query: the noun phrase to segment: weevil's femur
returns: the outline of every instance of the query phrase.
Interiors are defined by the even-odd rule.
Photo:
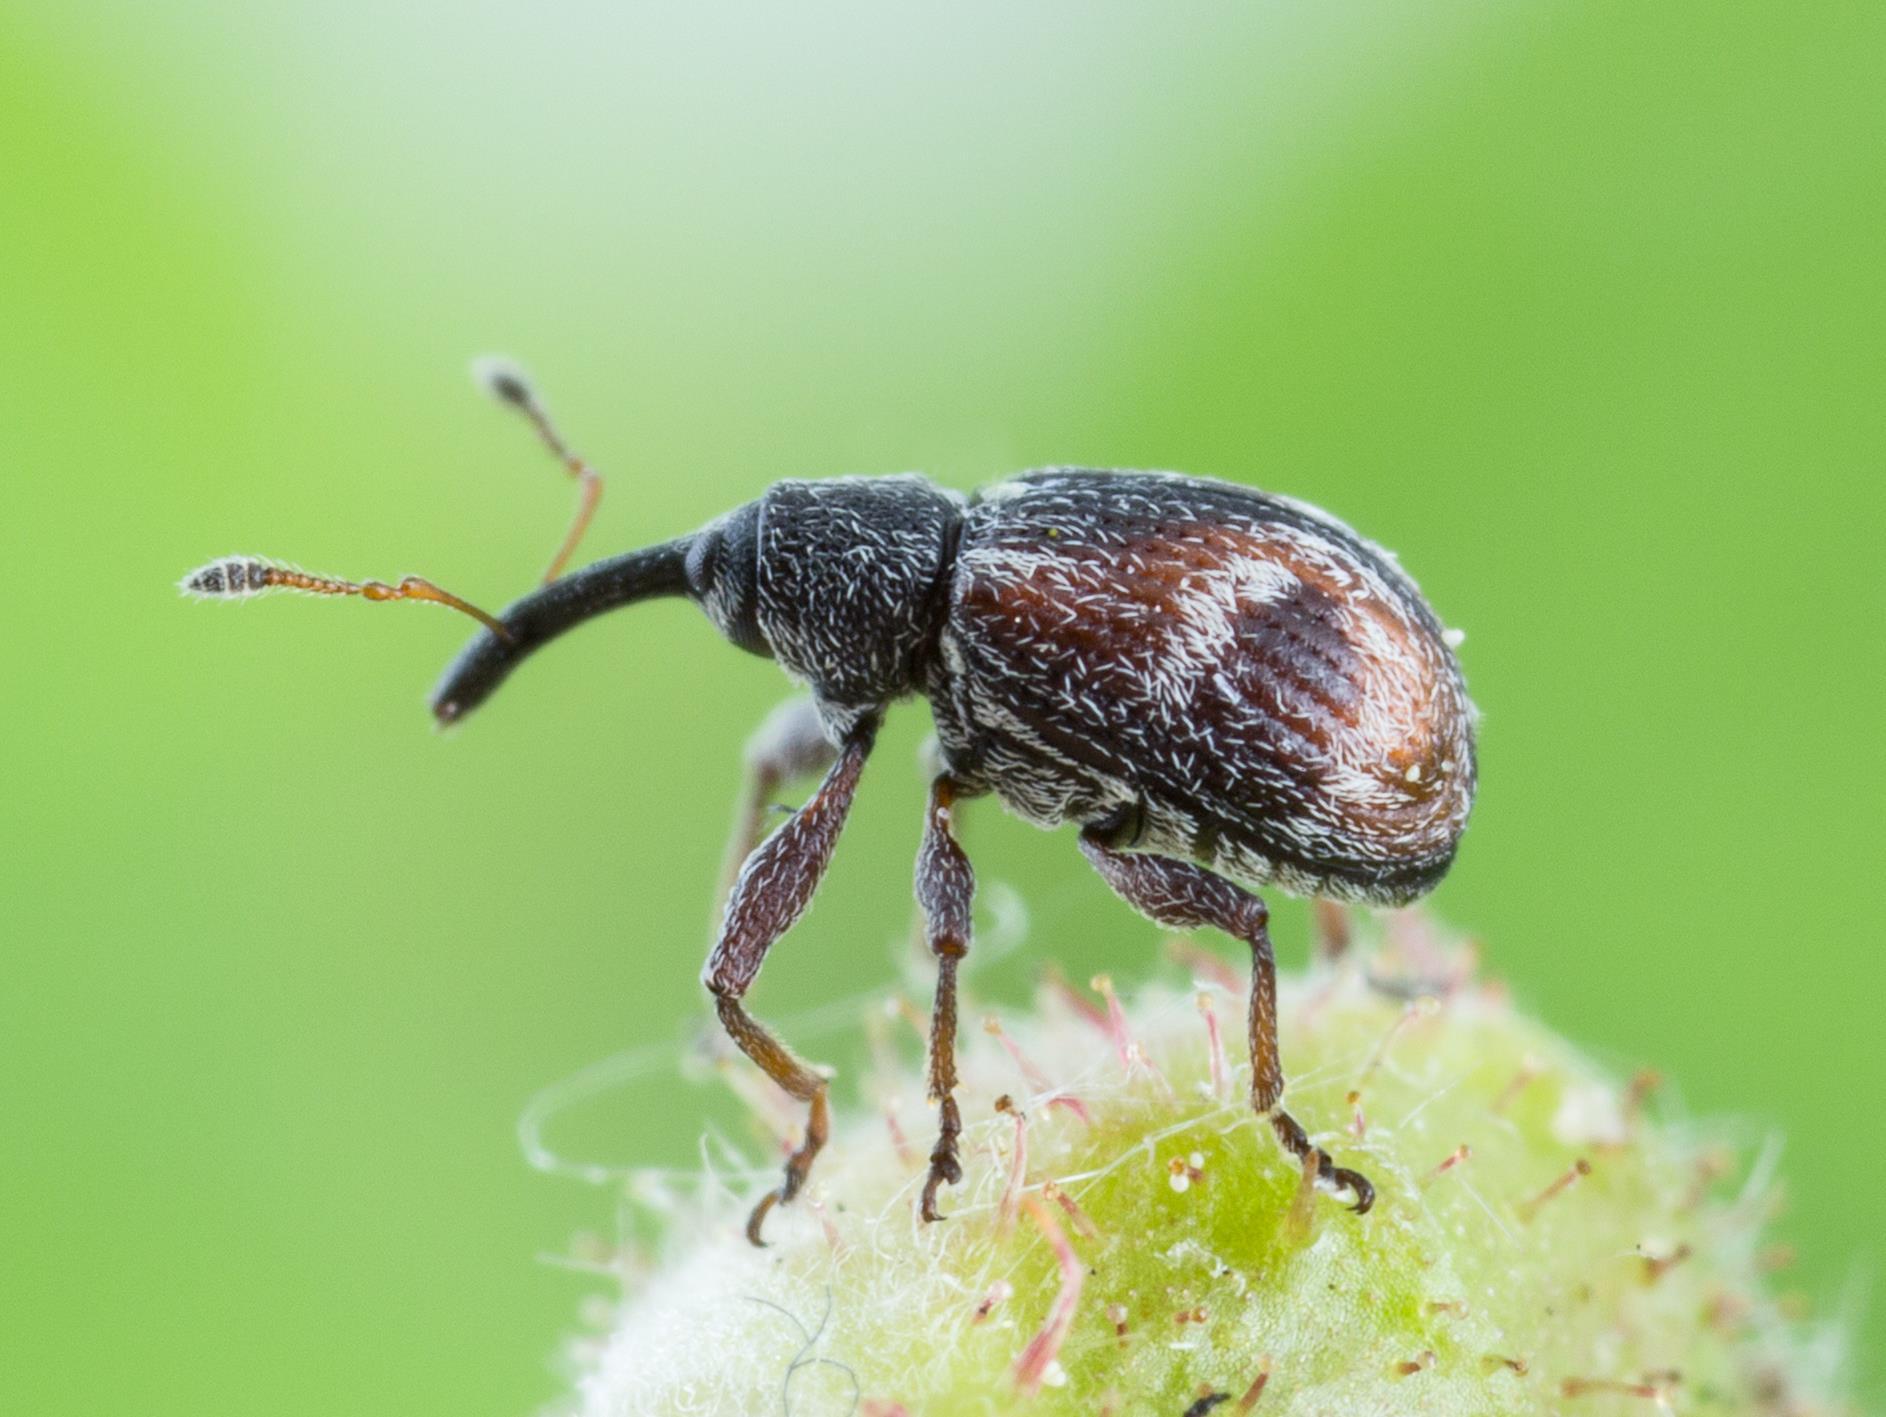
[[[688,593],[687,562],[695,537],[689,536],[601,561],[556,580],[511,604],[498,616],[511,636],[508,640],[488,631],[471,642],[448,668],[431,698],[433,713],[443,723],[455,722],[480,705],[524,658],[550,640],[596,615],[647,599]]]

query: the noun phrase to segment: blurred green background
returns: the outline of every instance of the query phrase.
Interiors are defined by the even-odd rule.
[[[426,607],[180,604],[170,583],[212,555],[252,550],[359,577],[419,572],[488,604],[527,589],[561,532],[571,491],[522,430],[469,391],[466,357],[496,346],[528,362],[575,439],[614,479],[586,551],[595,556],[691,528],[783,476],[921,468],[960,488],[1053,460],[1205,471],[1310,498],[1396,549],[1454,625],[1484,717],[1482,803],[1438,911],[1477,932],[1523,999],[1619,1066],[1663,1069],[1688,1110],[1786,1134],[1796,1286],[1832,1314],[1875,1273],[1886,1223],[1876,901],[1882,878],[1882,175],[1886,10],[1871,4],[1414,3],[943,7],[36,3],[0,2],[0,544],[7,586],[0,762],[0,1410],[23,1413],[524,1413],[559,1390],[549,1356],[595,1282],[537,1260],[612,1218],[607,1195],[527,1170],[511,1133],[534,1090],[628,1044],[682,1040],[705,1012],[695,979],[744,736],[785,687],[677,602],[603,622],[541,657],[462,732],[434,734],[421,699],[470,627]],[[817,912],[773,957],[755,1005],[776,1020],[897,977],[921,798],[919,705],[886,735]],[[1030,947],[973,976],[985,996],[1017,998],[1043,959],[1131,976],[1159,968],[1156,933],[1107,896],[1071,845],[984,811],[970,828],[981,872],[1028,903]],[[618,1104],[598,1132],[621,1158],[688,1160],[706,1096],[660,1088]],[[1878,1390],[1879,1311],[1860,1324],[1860,1372]],[[855,1058],[851,1025],[807,1040],[817,1057]],[[1285,961],[1303,958],[1305,914],[1280,911]]]

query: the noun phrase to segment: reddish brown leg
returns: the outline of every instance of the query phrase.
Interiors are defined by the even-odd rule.
[[[809,1105],[805,1138],[788,1160],[782,1185],[759,1202],[747,1222],[747,1237],[760,1246],[762,1221],[774,1205],[791,1201],[800,1190],[830,1130],[825,1079],[747,1013],[740,1002],[760,970],[769,949],[805,911],[829,863],[877,730],[876,719],[868,719],[850,734],[815,794],[751,854],[732,889],[719,938],[703,971],[703,982],[714,995],[721,1024],[738,1047],[788,1094]]]
[[[1277,1040],[1275,967],[1266,906],[1257,896],[1193,864],[1155,855],[1117,852],[1091,833],[1082,834],[1081,849],[1112,889],[1130,904],[1165,928],[1184,929],[1213,926],[1247,943],[1252,952],[1253,970],[1249,1009],[1249,1028],[1252,1069],[1251,1103],[1259,1115],[1269,1122],[1282,1145],[1300,1161],[1314,1155],[1320,1181],[1352,1192],[1351,1208],[1362,1214],[1374,1204],[1374,1186],[1358,1172],[1335,1166],[1327,1154],[1312,1146],[1303,1128],[1281,1106],[1284,1083]]]
[[[957,1027],[956,979],[958,962],[967,954],[971,933],[971,908],[975,883],[973,869],[952,834],[952,818],[959,785],[945,775],[933,781],[916,871],[916,895],[926,921],[928,943],[938,962],[938,975],[929,1043],[928,1095],[939,1106],[939,1131],[922,1194],[921,1215],[926,1222],[942,1219],[936,1208],[937,1191],[943,1183],[956,1184],[963,1178],[957,1150],[962,1118],[954,1095],[957,1079],[954,1053]]]
[[[782,702],[765,718],[746,745],[744,760],[746,779],[724,861],[715,903],[715,927],[717,931],[728,899],[742,867],[764,837],[776,811],[775,796],[789,784],[826,772],[838,753],[826,735],[811,697],[799,696]]]

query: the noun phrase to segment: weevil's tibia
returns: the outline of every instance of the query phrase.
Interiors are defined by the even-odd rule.
[[[476,619],[495,634],[507,640],[511,638],[508,628],[493,616],[422,578],[409,576],[392,585],[376,580],[358,582],[310,573],[257,558],[234,556],[216,560],[185,577],[178,585],[185,594],[212,599],[246,598],[280,589],[327,596],[358,596],[370,601],[413,600],[441,604]]]
[[[926,937],[939,966],[928,1047],[928,1098],[939,1107],[939,1128],[921,1198],[921,1218],[930,1222],[938,1221],[937,1192],[942,1184],[959,1185],[963,1175],[957,1151],[962,1119],[956,1098],[957,970],[970,945],[974,871],[953,834],[954,811],[960,787],[946,775],[934,779],[916,870],[916,895],[926,922]]]
[[[523,370],[516,363],[499,356],[484,356],[472,362],[473,379],[496,400],[515,410],[529,422],[548,451],[561,463],[578,484],[578,504],[569,527],[543,577],[545,584],[555,580],[568,564],[587,529],[602,495],[604,482],[597,470],[570,448],[548,414]]]

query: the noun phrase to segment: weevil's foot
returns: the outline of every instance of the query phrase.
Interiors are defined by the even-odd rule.
[[[1328,1153],[1310,1143],[1306,1132],[1294,1118],[1279,1108],[1270,1112],[1267,1117],[1282,1146],[1301,1163],[1314,1155],[1319,1185],[1338,1190],[1345,1190],[1353,1197],[1348,1203],[1349,1208],[1358,1215],[1367,1213],[1375,1202],[1376,1192],[1372,1183],[1360,1173],[1350,1169],[1337,1167]]]
[[[773,1191],[764,1196],[751,1212],[745,1227],[746,1237],[752,1245],[758,1248],[765,1248],[766,1244],[761,1235],[763,1221],[772,1208],[782,1200],[781,1191]]]
[[[1331,1167],[1327,1178],[1338,1187],[1346,1188],[1353,1196],[1348,1207],[1357,1215],[1366,1214],[1372,1207],[1376,1198],[1376,1191],[1371,1182],[1359,1172],[1345,1168]],[[1325,1155],[1324,1164],[1329,1161]]]
[[[780,1188],[761,1199],[750,1215],[745,1230],[747,1239],[756,1247],[765,1247],[761,1232],[763,1220],[775,1206],[790,1203],[804,1186],[814,1162],[824,1145],[830,1130],[829,1112],[825,1089],[822,1085],[812,1097],[804,1140],[788,1159]]]
[[[746,1224],[745,1233],[750,1243],[756,1247],[765,1248],[766,1244],[762,1237],[762,1225],[765,1218],[775,1206],[790,1203],[800,1191],[810,1167],[809,1156],[801,1166],[801,1153],[796,1153],[787,1168],[785,1179],[780,1187],[764,1196],[753,1209]]]
[[[954,1186],[961,1183],[963,1173],[952,1142],[946,1151],[942,1146],[933,1154],[922,1194],[920,1217],[926,1222],[935,1222],[945,1218],[937,1209],[937,1192],[944,1183]]]
[[[938,1138],[930,1157],[929,1170],[923,1190],[920,1213],[924,1222],[935,1222],[943,1218],[936,1206],[938,1189],[945,1183],[955,1186],[961,1182],[963,1174],[958,1155],[958,1141],[961,1131],[960,1110],[951,1092],[946,1087],[939,1090],[939,1124]]]

